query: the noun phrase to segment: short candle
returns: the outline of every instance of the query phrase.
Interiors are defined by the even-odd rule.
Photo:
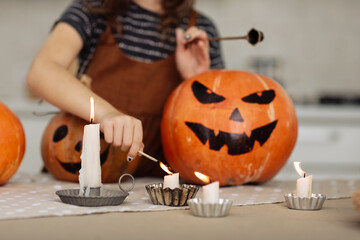
[[[194,173],[196,177],[203,181],[203,182],[210,183],[202,187],[202,202],[205,203],[218,203],[219,199],[219,181],[216,181],[211,183],[211,181],[210,177],[206,175],[196,171]]]
[[[165,176],[164,177],[163,189],[168,188],[172,189],[179,188],[179,173],[174,173],[170,170],[168,166],[161,162],[159,162],[160,167],[167,173],[170,174]]]
[[[179,188],[179,173],[172,173],[174,174],[164,176],[164,182],[163,186],[164,190],[166,188],[174,189],[175,188]]]
[[[298,180],[297,178],[296,187],[296,196],[301,197],[311,197],[312,191],[312,175],[306,177],[306,172],[304,172],[301,168],[301,163],[299,162],[294,162],[294,166],[296,170],[301,177]]]
[[[219,199],[219,181],[215,181],[202,187],[202,202],[205,203],[209,203],[213,204],[214,203],[218,203]]]

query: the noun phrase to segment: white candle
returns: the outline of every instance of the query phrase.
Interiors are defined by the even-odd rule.
[[[164,176],[164,180],[163,189],[167,188],[167,187],[171,189],[178,188],[179,186],[179,173],[175,173],[173,174]]]
[[[202,202],[205,203],[218,203],[219,199],[219,182],[217,181],[214,182],[209,184],[202,187]]]
[[[304,172],[301,168],[301,163],[299,162],[294,162],[294,166],[296,170],[301,177],[298,180],[297,178],[296,187],[296,196],[301,197],[310,197],[312,193],[312,177],[311,175],[306,177],[306,172]]]
[[[312,177],[311,175],[307,177],[302,177],[298,179],[297,178],[296,189],[296,195],[299,197],[310,197],[312,192]]]
[[[80,195],[84,195],[84,188],[86,188],[85,196],[89,196],[90,187],[91,188],[101,187],[101,176],[100,153],[100,124],[89,124],[84,126],[84,131],[82,145],[82,153],[80,157],[81,159],[81,166],[79,178],[80,188]],[[91,116],[90,118],[92,123],[94,117],[94,107],[93,100],[91,97]]]

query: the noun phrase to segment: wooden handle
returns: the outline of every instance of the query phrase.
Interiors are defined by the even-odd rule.
[[[247,39],[247,36],[236,36],[234,37],[222,37],[212,38],[208,38],[208,41],[213,41],[228,40],[232,40],[243,39]]]
[[[246,36],[242,36],[226,37],[208,38],[208,41],[212,41],[229,40],[233,40],[244,39],[248,41],[251,45],[255,45],[260,42],[263,41],[264,37],[264,35],[261,31],[255,30],[257,29],[252,28],[248,33]]]

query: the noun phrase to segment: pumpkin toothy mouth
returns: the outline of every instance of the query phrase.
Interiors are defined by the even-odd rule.
[[[199,123],[185,122],[185,123],[195,134],[204,146],[208,140],[209,142],[209,148],[212,150],[218,151],[225,145],[227,145],[229,155],[238,155],[246,153],[252,151],[255,141],[259,142],[261,146],[267,141],[277,124],[277,120],[261,127],[252,130],[249,138],[245,133],[241,134],[235,133],[230,133],[222,131],[219,131],[218,135],[215,135],[214,129],[210,129]]]
[[[75,163],[66,163],[62,162],[57,158],[56,158],[57,160],[64,169],[65,170],[70,173],[75,174],[81,169],[81,162]],[[108,155],[110,146],[108,146],[106,150],[101,154],[100,155],[100,162],[101,166],[106,162]]]

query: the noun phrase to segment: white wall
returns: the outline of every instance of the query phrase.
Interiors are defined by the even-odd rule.
[[[231,69],[239,69],[252,70],[249,64],[254,57],[269,58],[274,58],[279,61],[280,66],[276,74],[278,78],[285,86],[290,95],[298,102],[307,102],[315,100],[319,93],[340,93],[360,95],[360,85],[359,81],[360,69],[360,19],[359,15],[360,1],[354,0],[220,0],[198,0],[198,8],[213,18],[222,36],[230,36],[243,35],[253,27],[264,32],[265,37],[264,42],[254,47],[244,42],[235,41],[222,43],[227,67]]]
[[[251,61],[255,58],[268,59],[275,59],[279,65],[276,73],[268,72],[281,82],[296,102],[308,102],[317,98],[318,94],[328,92],[351,94],[360,94],[360,86],[358,78],[360,74],[360,18],[357,13],[360,8],[360,1],[354,0],[289,0],[197,0],[197,8],[212,18],[216,24],[222,36],[244,35],[253,27],[264,32],[265,36],[264,42],[254,47],[243,41],[222,42],[227,68],[232,69],[252,71]],[[1,75],[0,88],[0,98],[10,98],[14,96],[25,97],[28,93],[24,83],[24,78],[33,57],[45,39],[54,21],[71,1],[67,0],[16,0],[10,1],[0,0],[0,27],[1,31],[0,46],[0,71]]]
[[[0,99],[17,97],[24,98],[29,94],[25,85],[25,76],[33,58],[48,34],[52,24],[70,1],[71,0],[11,0],[13,1],[0,0],[0,28],[1,32],[0,43],[0,71],[1,75],[0,86]]]
[[[10,1],[0,0],[0,30],[1,34],[0,41],[0,100],[7,104],[20,118],[24,126],[26,137],[26,150],[25,155],[19,170],[32,173],[38,172],[42,167],[42,162],[40,152],[40,144],[42,133],[51,116],[41,117],[36,117],[30,112],[35,111],[43,112],[46,111],[52,111],[56,109],[47,104],[38,105],[38,98],[34,97],[29,91],[25,83],[25,77],[34,56],[46,38],[53,23],[66,6],[72,0],[14,0]]]

